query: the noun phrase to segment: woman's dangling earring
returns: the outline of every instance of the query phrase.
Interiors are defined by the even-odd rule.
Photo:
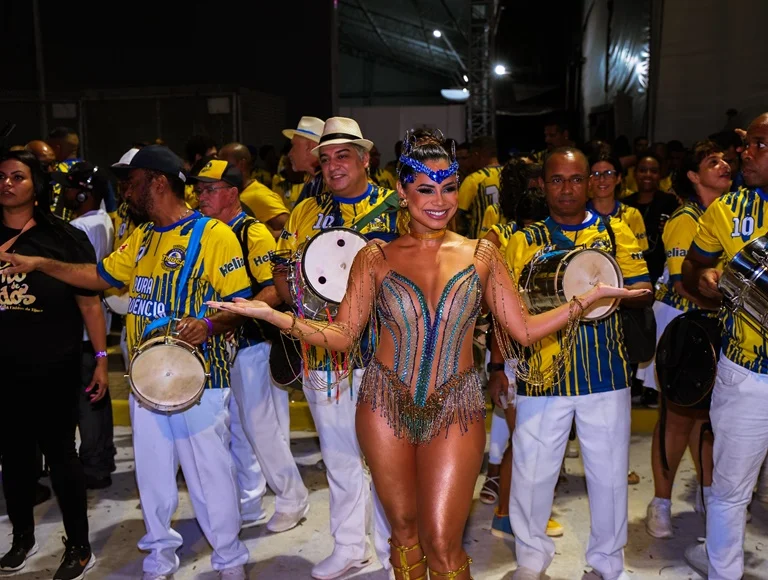
[[[408,200],[405,198],[400,198],[399,202],[399,206],[402,208],[407,208],[408,206]]]

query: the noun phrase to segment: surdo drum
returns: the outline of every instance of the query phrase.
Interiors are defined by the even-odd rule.
[[[192,345],[177,338],[176,327],[180,319],[173,319],[166,327],[158,329],[148,335],[134,350],[130,363],[127,376],[133,393],[141,405],[150,409],[171,414],[182,411],[197,403],[202,396],[208,376],[206,372],[205,359],[201,351]]]
[[[328,320],[328,317],[335,318],[339,306],[346,292],[351,267],[355,257],[368,241],[363,235],[351,229],[338,227],[324,230],[300,246],[289,265],[288,280],[293,300],[300,312],[304,317],[316,320]]]
[[[530,312],[535,314],[547,311],[567,303],[575,296],[581,295],[600,283],[616,287],[623,287],[623,275],[615,259],[609,254],[601,250],[590,248],[545,251],[539,254],[523,268],[519,282],[523,299]],[[618,308],[619,299],[603,299],[596,302],[584,311],[583,319],[597,321],[609,316]]]
[[[730,261],[725,267],[717,285],[724,296],[726,308],[742,314],[745,321],[764,337],[768,337],[768,236],[763,236],[752,241],[742,248]]]

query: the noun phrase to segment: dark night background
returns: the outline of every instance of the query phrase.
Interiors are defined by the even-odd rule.
[[[332,115],[332,1],[314,0],[275,2],[260,1],[227,3],[193,2],[149,2],[141,1],[124,4],[88,1],[64,4],[40,2],[47,95],[71,94],[74,99],[82,90],[204,85],[226,91],[244,87],[284,97],[287,119],[294,119],[310,111],[319,117]],[[506,0],[499,25],[495,61],[505,63],[513,74],[495,81],[497,89],[497,133],[502,151],[514,146],[523,149],[542,148],[542,116],[537,113],[567,106],[566,73],[579,41],[580,2],[571,2],[556,6],[542,2],[516,2]],[[37,91],[32,2],[2,2],[0,24],[7,49],[0,58],[4,73],[0,91]],[[503,111],[518,111],[515,115],[503,115]]]

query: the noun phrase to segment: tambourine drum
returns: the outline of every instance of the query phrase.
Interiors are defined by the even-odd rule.
[[[304,317],[317,320],[328,320],[328,315],[335,317],[339,305],[345,294],[350,271],[355,256],[367,243],[367,239],[356,231],[346,228],[331,228],[322,231],[299,247],[289,268],[288,281],[294,301],[302,311]]]
[[[548,311],[568,302],[575,296],[581,295],[600,283],[616,287],[623,287],[623,275],[615,259],[609,254],[601,250],[589,248],[567,250],[551,250],[538,255],[523,268],[520,279],[521,294],[528,309],[534,314]],[[585,310],[583,318],[594,321],[603,319],[611,315],[617,308],[619,301],[615,299],[601,299]]]
[[[709,409],[719,356],[721,335],[721,326],[718,320],[700,311],[690,311],[673,319],[665,329],[658,343],[655,362],[655,366],[660,390],[667,400],[679,406],[701,409]]]
[[[141,405],[154,410],[171,414],[182,411],[197,403],[202,396],[208,376],[206,372],[204,356],[197,348],[175,337],[175,326],[178,320],[164,328],[152,333],[135,348],[130,363],[127,376],[133,393]]]
[[[730,261],[725,267],[718,283],[718,287],[723,294],[726,305],[730,309],[743,315],[744,320],[765,338],[768,338],[768,236],[763,236],[752,241],[742,248]]]
[[[130,300],[129,295],[126,291],[125,293],[117,295],[118,294],[111,294],[104,296],[103,301],[109,310],[115,314],[122,316],[126,316],[128,313]]]

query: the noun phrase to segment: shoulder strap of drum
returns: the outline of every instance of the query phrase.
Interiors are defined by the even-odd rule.
[[[601,219],[609,237],[611,245],[611,249],[610,253],[614,258],[616,255],[616,241],[615,234],[610,223],[610,216],[601,216]]]
[[[392,192],[377,206],[371,211],[366,214],[351,227],[355,230],[360,231],[376,219],[385,213],[399,210],[399,200],[396,192]]]
[[[201,243],[203,232],[210,218],[206,217],[202,217],[198,219],[193,227],[187,247],[187,254],[181,271],[176,281],[176,294],[174,298],[176,309],[173,314],[173,317],[178,317],[178,310],[180,303],[180,296],[189,278],[191,270],[197,260],[202,246]],[[167,316],[154,320],[145,327],[143,334],[145,336],[156,329],[165,325],[172,319]],[[202,318],[205,312],[203,307],[198,314],[198,318]]]
[[[248,235],[250,227],[257,221],[254,219],[249,219],[245,218],[243,224],[238,233],[238,238],[240,243],[243,256],[246,266],[245,268],[251,284],[251,288],[257,288],[258,283],[251,270],[251,264],[249,258]]]

